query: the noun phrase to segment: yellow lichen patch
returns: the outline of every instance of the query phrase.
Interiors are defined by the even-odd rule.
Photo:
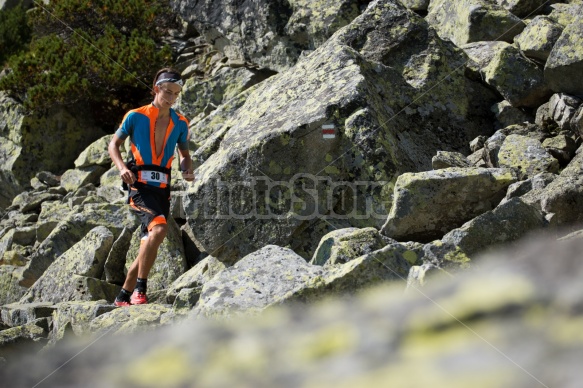
[[[413,251],[408,250],[403,253],[403,257],[411,264],[416,264],[418,259],[417,254]]]
[[[475,279],[471,282],[463,283],[450,295],[434,301],[434,306],[418,311],[411,315],[409,326],[418,330],[430,330],[438,326],[463,322],[467,318],[479,314],[497,311],[505,306],[516,304],[524,304],[534,296],[534,285],[523,277],[506,275],[499,275],[495,277],[483,277]]]
[[[181,349],[174,347],[170,347],[160,348],[156,347],[149,353],[128,364],[125,369],[128,373],[124,378],[130,385],[134,385],[145,387],[174,387],[187,385],[193,377],[190,372],[192,363],[187,354]]]
[[[560,316],[554,318],[550,323],[550,327],[548,332],[553,340],[561,345],[574,346],[583,344],[583,317],[576,317]]]
[[[339,356],[351,350],[357,345],[358,339],[358,333],[355,327],[341,322],[318,329],[306,334],[298,339],[289,350],[299,362],[306,363],[331,357]]]

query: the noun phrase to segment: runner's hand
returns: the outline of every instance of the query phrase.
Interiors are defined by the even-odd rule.
[[[127,168],[123,168],[120,172],[120,176],[123,182],[124,182],[129,185],[132,185],[134,182],[135,184],[135,176],[132,171]]]
[[[195,176],[193,172],[193,171],[188,170],[184,170],[183,172],[182,170],[182,175],[183,179],[187,181],[192,182],[195,180]]]

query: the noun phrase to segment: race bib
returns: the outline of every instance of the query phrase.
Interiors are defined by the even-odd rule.
[[[139,181],[144,181],[160,183],[168,184],[168,174],[161,172],[157,171],[145,170],[141,170],[140,172],[139,170],[140,177]]]

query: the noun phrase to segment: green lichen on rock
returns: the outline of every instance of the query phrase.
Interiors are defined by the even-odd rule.
[[[342,264],[365,254],[380,249],[391,241],[380,234],[377,229],[373,228],[357,229],[359,228],[349,228],[347,229],[342,229],[331,232],[323,236],[310,263],[314,265],[325,265]]]
[[[559,164],[558,160],[549,154],[538,140],[525,136],[510,134],[504,141],[498,153],[498,162],[501,167],[507,167],[516,169],[522,179],[544,172],[559,173]]]
[[[566,27],[554,46],[551,51],[544,70],[545,76],[552,90],[558,92],[562,92],[574,95],[583,95],[583,77],[581,77],[583,69],[583,22],[578,19]]]
[[[511,169],[490,169],[471,167],[473,168],[449,168],[417,173],[406,173],[399,176],[395,186],[394,202],[386,222],[381,231],[384,235],[400,241],[428,241],[440,237],[452,229],[496,206],[504,196],[506,188],[518,179]]]
[[[523,53],[528,57],[537,60],[545,62],[549,56],[551,50],[561,34],[563,30],[562,26],[554,22],[550,18],[543,16],[537,16],[528,24],[521,34],[518,35],[513,39]]]
[[[450,40],[459,46],[471,42],[500,40],[511,42],[514,36],[521,32],[525,25],[519,18],[500,6],[484,0],[465,0],[453,2],[446,0],[430,1],[427,20],[437,31],[442,38]]]

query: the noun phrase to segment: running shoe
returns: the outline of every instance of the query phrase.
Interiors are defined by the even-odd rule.
[[[130,300],[132,305],[145,304],[149,303],[148,302],[146,294],[144,293],[139,292],[135,291],[132,295]]]
[[[131,306],[131,303],[126,301],[118,301],[117,298],[114,302],[114,305],[118,307],[126,307]]]

